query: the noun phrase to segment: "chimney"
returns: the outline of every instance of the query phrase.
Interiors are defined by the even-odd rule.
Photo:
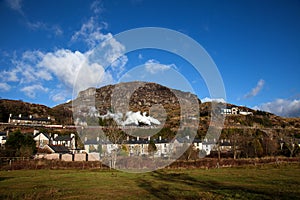
[[[11,123],[11,120],[12,114],[9,114],[8,124],[9,123]]]
[[[38,134],[39,132],[39,130],[34,130],[33,134],[34,136]]]

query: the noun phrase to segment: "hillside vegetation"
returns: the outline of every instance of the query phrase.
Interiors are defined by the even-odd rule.
[[[113,112],[139,111],[145,112],[160,120],[162,116],[157,115],[157,111],[164,110],[166,114],[166,119],[163,130],[158,134],[166,138],[171,138],[179,131],[183,132],[189,130],[179,130],[180,116],[192,113],[189,117],[199,117],[198,137],[202,138],[206,133],[210,123],[211,113],[220,113],[217,105],[215,110],[212,110],[212,103],[207,102],[203,103],[193,94],[171,89],[155,83],[137,82],[131,82],[127,83],[122,83],[115,85],[109,85],[99,88],[91,88],[79,93],[78,97],[72,101],[68,103],[61,104],[52,108],[38,104],[27,103],[23,101],[0,99],[0,122],[7,122],[10,112],[14,115],[22,114],[23,116],[46,117],[50,116],[54,121],[51,123],[65,125],[70,124],[74,124],[72,109],[77,108],[81,109],[82,113],[88,113],[91,107],[95,107],[97,111],[100,115],[105,115],[108,111]],[[269,136],[279,138],[286,135],[300,138],[300,118],[283,118],[267,112],[253,110],[249,108],[236,106],[228,103],[226,107],[237,107],[241,110],[254,113],[251,115],[227,115],[225,121],[223,135],[229,138],[228,134],[254,134],[258,130]],[[180,104],[185,106],[187,113],[181,113],[181,109]],[[190,122],[186,122],[192,127],[197,125]],[[85,117],[86,122],[92,121],[87,117]],[[192,101],[196,102],[196,106],[190,103]],[[197,110],[197,105],[199,108],[199,113]],[[117,108],[113,106],[118,104]]]

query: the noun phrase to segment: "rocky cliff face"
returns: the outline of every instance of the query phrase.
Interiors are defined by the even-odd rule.
[[[77,98],[73,102],[75,112],[83,116],[87,116],[90,114],[93,107],[98,111],[99,115],[104,115],[109,111],[115,113],[122,113],[125,115],[126,112],[131,111],[135,112],[137,111],[144,112],[161,121],[166,121],[166,125],[173,128],[177,127],[182,117],[186,119],[193,119],[197,118],[199,113],[197,108],[199,107],[200,101],[196,95],[190,93],[171,89],[155,83],[137,82],[130,82],[128,83],[122,83],[115,85],[110,85],[100,88],[90,88],[84,91],[80,92]]]

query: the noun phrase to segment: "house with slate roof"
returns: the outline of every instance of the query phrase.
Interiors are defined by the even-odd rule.
[[[8,123],[17,125],[20,124],[29,124],[42,125],[49,124],[51,123],[51,119],[50,116],[46,118],[36,118],[31,115],[27,116],[22,116],[22,114],[17,115],[19,116],[13,116],[11,113],[9,116]]]
[[[33,138],[36,142],[36,146],[39,148],[43,148],[46,145],[50,143],[51,137],[46,133],[39,133],[39,132],[33,136]]]
[[[84,148],[87,153],[98,152],[99,154],[99,144],[100,146],[102,141],[103,142],[102,140],[101,143],[98,136],[96,139],[87,139],[87,137],[85,137],[84,144]]]
[[[54,145],[60,145],[65,146],[70,149],[74,149],[76,148],[75,145],[75,134],[71,133],[73,134],[67,135],[62,135],[54,134],[54,136],[52,140],[51,139],[51,144]]]

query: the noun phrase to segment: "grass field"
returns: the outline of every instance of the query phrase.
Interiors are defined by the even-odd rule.
[[[207,170],[203,169],[181,170],[161,170],[149,173],[139,174],[134,174],[116,171],[102,170],[30,170],[0,171],[0,199],[300,199],[300,164],[284,164],[277,166],[271,164],[262,166],[248,166],[232,168],[212,169]]]

